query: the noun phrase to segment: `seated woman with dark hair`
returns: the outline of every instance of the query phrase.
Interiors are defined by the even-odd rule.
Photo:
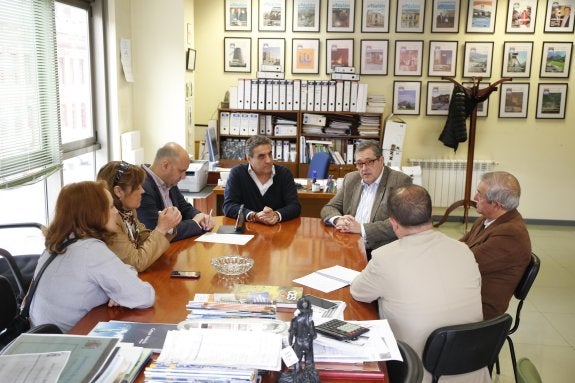
[[[176,227],[180,222],[182,217],[178,209],[173,207],[164,209],[158,216],[158,223],[154,230],[147,229],[145,225],[138,220],[136,210],[141,204],[141,196],[144,191],[142,185],[147,175],[142,168],[125,162],[111,161],[100,169],[97,179],[106,181],[109,191],[113,198],[115,206],[119,213],[116,220],[116,234],[108,243],[109,248],[125,263],[133,266],[140,272],[145,270],[163,254],[169,247],[170,241],[176,234]]]
[[[46,232],[46,249],[40,258],[35,272],[35,276],[53,253],[57,255],[46,268],[39,281],[31,303],[30,314],[33,326],[52,322],[66,332],[93,308],[106,303],[110,306],[122,306],[130,308],[147,308],[155,303],[155,291],[150,284],[139,279],[135,270],[122,262],[106,245],[116,230],[116,220],[117,212],[111,196],[104,182],[85,181],[64,186],[57,199],[54,218]]]

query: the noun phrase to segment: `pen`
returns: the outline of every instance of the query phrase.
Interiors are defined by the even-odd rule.
[[[213,209],[210,209],[208,217],[208,225],[205,225],[204,227],[204,231],[208,231],[208,226],[211,221],[212,221],[212,217]]]

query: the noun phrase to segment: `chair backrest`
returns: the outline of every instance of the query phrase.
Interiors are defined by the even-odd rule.
[[[540,269],[540,260],[538,256],[532,253],[532,258],[515,290],[514,295],[518,300],[524,300],[529,292]]]
[[[313,178],[313,171],[316,171],[316,178],[323,179],[327,178],[328,174],[330,158],[329,154],[326,152],[316,152],[310,162],[309,169],[308,168],[307,178]]]
[[[434,381],[444,375],[457,375],[472,372],[484,367],[493,365],[497,359],[500,349],[505,341],[512,322],[512,317],[506,313],[488,320],[466,324],[442,327],[432,332],[427,339],[422,358],[424,367],[433,375]]]
[[[403,362],[394,360],[387,361],[386,364],[389,380],[390,382],[397,383],[418,383],[422,382],[423,376],[423,364],[420,358],[413,348],[412,348],[407,344],[401,341],[397,341],[398,346],[403,360]]]
[[[517,379],[518,383],[542,383],[542,380],[536,368],[531,361],[527,358],[522,358],[517,362],[517,366],[518,374]]]
[[[1,305],[0,316],[0,333],[9,326],[12,322],[17,313],[18,307],[17,300],[9,280],[5,276],[0,275],[0,301]]]

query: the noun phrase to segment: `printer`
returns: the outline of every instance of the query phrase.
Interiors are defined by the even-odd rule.
[[[186,172],[186,177],[178,183],[179,189],[184,192],[199,192],[207,185],[207,181],[209,168],[209,161],[204,161],[199,160],[197,161],[191,161],[189,166]]]

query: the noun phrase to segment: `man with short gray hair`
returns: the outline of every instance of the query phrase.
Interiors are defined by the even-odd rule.
[[[482,176],[474,197],[477,212],[483,216],[476,220],[470,231],[459,240],[466,243],[474,254],[482,276],[482,298],[484,319],[489,319],[501,314],[506,311],[514,291],[531,259],[531,244],[529,234],[522,216],[517,210],[521,192],[520,184],[516,178],[508,172],[499,171],[486,173]]]

